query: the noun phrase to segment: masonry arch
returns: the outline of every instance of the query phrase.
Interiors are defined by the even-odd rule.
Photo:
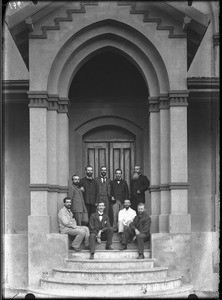
[[[58,94],[60,98],[68,98],[69,87],[78,69],[88,60],[99,52],[102,51],[108,47],[113,51],[117,51],[131,62],[138,68],[142,75],[149,91],[149,96],[153,97],[157,97],[161,94],[167,94],[170,88],[169,79],[165,65],[158,51],[152,43],[139,31],[121,22],[108,19],[103,21],[96,22],[79,31],[70,38],[63,46],[58,53],[51,67],[48,79],[47,89],[49,94]]]

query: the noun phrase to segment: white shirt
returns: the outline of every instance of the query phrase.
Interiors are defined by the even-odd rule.
[[[101,213],[98,211],[100,222],[101,222],[103,217],[103,213]]]
[[[123,209],[119,211],[118,218],[119,222],[123,222],[124,225],[128,226],[133,220],[136,215],[136,214],[135,210],[134,210],[129,207],[127,211],[126,208]]]

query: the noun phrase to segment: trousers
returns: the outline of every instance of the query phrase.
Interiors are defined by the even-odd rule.
[[[78,226],[75,228],[71,228],[67,227],[62,230],[61,233],[66,234],[73,236],[75,236],[74,240],[72,242],[72,247],[77,248],[79,248],[81,244],[81,243],[85,238],[85,246],[89,246],[89,238],[90,234],[89,232],[89,228],[85,226]]]
[[[101,233],[101,239],[102,241],[106,241],[106,246],[110,246],[112,243],[113,233],[113,229],[114,228],[110,227],[108,228],[107,229],[107,230]],[[95,250],[96,239],[96,235],[95,233],[91,233],[89,240],[90,246],[90,253],[94,254]]]
[[[118,200],[117,199],[115,205],[114,203],[112,207],[113,209],[113,225],[114,231],[117,231],[118,229],[118,214],[120,210],[124,207],[122,203]]]
[[[138,247],[138,253],[140,254],[144,254],[144,242],[148,240],[149,238],[149,234],[138,234],[140,235],[136,235],[136,239]],[[133,230],[129,227],[125,227],[124,230],[123,235],[122,244],[127,245],[130,239],[131,241],[134,236],[135,236],[135,231]]]

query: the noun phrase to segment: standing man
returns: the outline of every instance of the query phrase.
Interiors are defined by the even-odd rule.
[[[72,185],[69,189],[69,197],[71,198],[72,202],[71,210],[76,221],[78,226],[84,225],[83,224],[83,223],[87,224],[88,222],[88,215],[87,210],[85,205],[83,196],[82,191],[80,188],[80,179],[78,175],[73,175],[72,178]]]
[[[81,191],[82,190],[83,191],[83,195],[86,208],[88,212],[88,216],[90,219],[91,213],[92,215],[95,211],[96,207],[99,202],[99,187],[97,181],[92,177],[93,173],[93,169],[92,166],[86,166],[85,169],[86,176],[80,180]]]
[[[118,218],[118,232],[121,242],[122,240],[124,229],[125,227],[129,227],[129,224],[132,222],[136,215],[136,211],[130,208],[131,203],[129,199],[125,199],[124,202],[124,207],[123,209],[119,211]]]
[[[134,172],[133,177],[130,183],[130,197],[132,205],[132,209],[137,210],[137,207],[139,203],[145,203],[145,191],[147,191],[149,187],[150,183],[148,179],[145,175],[142,175],[142,167],[138,165],[137,164],[134,168]]]
[[[98,204],[98,208],[97,212],[93,213],[90,218],[89,223],[90,237],[89,241],[90,245],[90,259],[94,259],[95,247],[96,239],[98,243],[101,243],[101,240],[107,240],[105,249],[108,250],[113,250],[112,246],[111,248],[113,233],[113,229],[110,225],[108,216],[104,213],[105,207],[105,205],[103,201]]]
[[[85,238],[85,249],[89,250],[89,231],[88,227],[84,226],[78,226],[75,219],[73,218],[73,214],[71,210],[71,206],[72,202],[70,198],[66,196],[63,200],[64,204],[64,207],[59,210],[58,217],[59,229],[60,233],[65,234],[71,235],[72,236],[76,236],[72,243],[72,246],[73,250],[77,251],[81,251],[80,246],[83,239]]]
[[[94,179],[97,181],[99,188],[99,193],[100,201],[104,202],[105,206],[105,208],[104,213],[108,215],[109,210],[110,194],[110,183],[112,181],[108,178],[107,177],[107,168],[104,166],[103,165],[100,169],[100,176]]]
[[[113,207],[113,224],[114,232],[117,232],[118,230],[118,214],[121,209],[123,209],[124,201],[124,200],[129,198],[129,191],[128,186],[126,181],[122,179],[122,170],[120,169],[116,169],[115,172],[115,178],[111,183],[111,200],[114,202]]]
[[[138,251],[139,257],[138,255],[137,259],[144,259],[144,241],[146,241],[149,239],[150,235],[151,218],[147,215],[145,211],[145,207],[144,203],[139,203],[138,207],[138,211],[137,215],[134,219],[129,225],[129,227],[125,227],[124,230],[122,244],[122,248],[121,246],[120,250],[126,250],[128,241],[132,239],[135,235],[137,241],[138,247]]]

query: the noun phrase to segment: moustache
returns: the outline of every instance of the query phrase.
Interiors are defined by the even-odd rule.
[[[133,175],[133,180],[137,180],[139,177],[139,175],[136,171]]]

